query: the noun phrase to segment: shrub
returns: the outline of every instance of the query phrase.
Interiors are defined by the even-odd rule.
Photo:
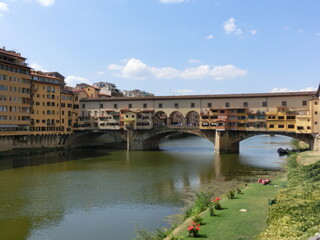
[[[198,237],[199,235],[200,228],[200,224],[197,224],[193,222],[192,225],[191,224],[188,228],[188,235],[191,237]]]
[[[207,209],[210,205],[210,193],[205,193],[201,192],[196,194],[196,198],[193,205],[187,208],[184,215],[184,219],[186,219],[190,217],[198,214],[202,212]]]
[[[203,218],[198,215],[197,215],[191,219],[197,224],[203,225],[204,223]]]
[[[215,216],[216,215],[214,211],[214,209],[211,205],[209,209],[210,216]]]
[[[234,199],[235,197],[235,195],[233,191],[230,191],[227,195],[228,199]]]
[[[211,199],[211,201],[214,207],[214,209],[219,210],[223,209],[222,208],[220,202],[221,198],[217,197],[215,199]]]
[[[237,194],[241,194],[242,192],[238,187],[237,190]]]

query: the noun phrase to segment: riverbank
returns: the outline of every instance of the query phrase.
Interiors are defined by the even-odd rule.
[[[307,239],[315,235],[320,230],[320,221],[319,217],[320,213],[320,153],[311,151],[291,156],[288,162],[288,172],[279,175],[268,185],[262,185],[258,183],[250,183],[233,199],[228,199],[226,195],[222,195],[222,210],[215,210],[215,216],[210,216],[210,210],[203,211],[200,215],[203,219],[204,225],[200,226],[199,237],[207,239],[221,240],[226,239],[259,239],[263,240],[276,239]],[[195,239],[189,236],[187,230],[193,221],[192,216],[172,232],[166,240]],[[276,202],[271,207],[270,202]]]
[[[311,151],[309,152],[305,152],[291,158],[288,163],[289,170],[287,187],[280,192],[277,197],[277,202],[270,210],[268,217],[268,228],[263,233],[259,235],[259,239],[264,240],[270,239],[297,240],[307,239],[315,235],[320,229],[320,152]]]
[[[266,223],[265,219],[267,218],[269,207],[269,200],[274,199],[277,193],[282,187],[284,182],[285,174],[281,174],[270,185],[262,185],[258,183],[251,183],[244,187],[239,194],[236,194],[234,199],[228,199],[226,195],[222,195],[221,199],[222,210],[215,210],[215,216],[210,216],[210,211],[208,210],[204,211],[201,215],[205,224],[201,226],[199,231],[200,237],[204,237],[207,239],[221,240],[230,239],[254,239],[254,237],[266,228]],[[188,236],[187,229],[190,225],[192,221],[192,216],[180,226],[172,232],[174,236],[182,237],[182,239],[194,239]],[[173,237],[171,236],[165,239],[170,239]]]

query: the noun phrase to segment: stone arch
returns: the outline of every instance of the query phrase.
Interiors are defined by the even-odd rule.
[[[175,111],[171,113],[169,117],[169,125],[183,125],[185,124],[185,120],[183,115],[182,113],[178,111]]]
[[[186,125],[191,126],[199,126],[199,121],[200,117],[198,112],[194,111],[191,111],[187,113],[186,116],[185,121],[186,119]]]
[[[168,118],[166,113],[162,111],[159,111],[155,113],[155,125],[158,126],[166,126],[168,124],[167,119]]]

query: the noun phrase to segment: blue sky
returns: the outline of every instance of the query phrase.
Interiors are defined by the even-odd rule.
[[[122,90],[142,89],[158,95],[179,95],[229,93],[247,93],[284,91],[317,90],[320,78],[320,1],[316,0],[299,1],[293,0],[153,0],[0,0],[0,45],[19,52],[28,59],[28,64],[38,70],[57,71],[66,76],[66,81],[71,85],[82,82],[90,83],[105,81],[114,83]]]

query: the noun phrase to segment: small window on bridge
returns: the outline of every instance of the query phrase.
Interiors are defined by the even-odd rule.
[[[178,102],[177,104],[176,102],[174,105],[175,108],[178,108],[179,106]]]
[[[284,128],[284,125],[278,125],[278,128]]]
[[[267,102],[265,101],[262,102],[262,107],[267,107]]]
[[[143,108],[147,108],[147,104],[143,104]]]
[[[230,107],[230,103],[228,102],[226,102],[225,105],[225,107]]]
[[[195,103],[191,103],[191,108],[194,108],[195,107]]]
[[[85,109],[86,105],[84,104],[82,104],[82,108]]]
[[[132,108],[132,104],[128,104],[128,108]]]
[[[287,101],[282,101],[282,106],[287,106]]]
[[[298,125],[297,130],[304,130],[304,127],[303,126],[299,126]]]
[[[305,100],[303,101],[302,102],[302,106],[307,106],[307,101]]]
[[[161,104],[160,102],[158,107],[161,108],[163,107],[162,102]]]
[[[295,127],[295,125],[289,124],[288,127],[290,129],[294,129]]]
[[[212,103],[208,103],[208,108],[212,108]]]
[[[271,124],[270,123],[269,128],[274,128],[274,126],[275,125]]]
[[[117,104],[114,104],[114,109],[117,109],[118,108]]]
[[[243,107],[248,107],[248,102],[243,102]]]

